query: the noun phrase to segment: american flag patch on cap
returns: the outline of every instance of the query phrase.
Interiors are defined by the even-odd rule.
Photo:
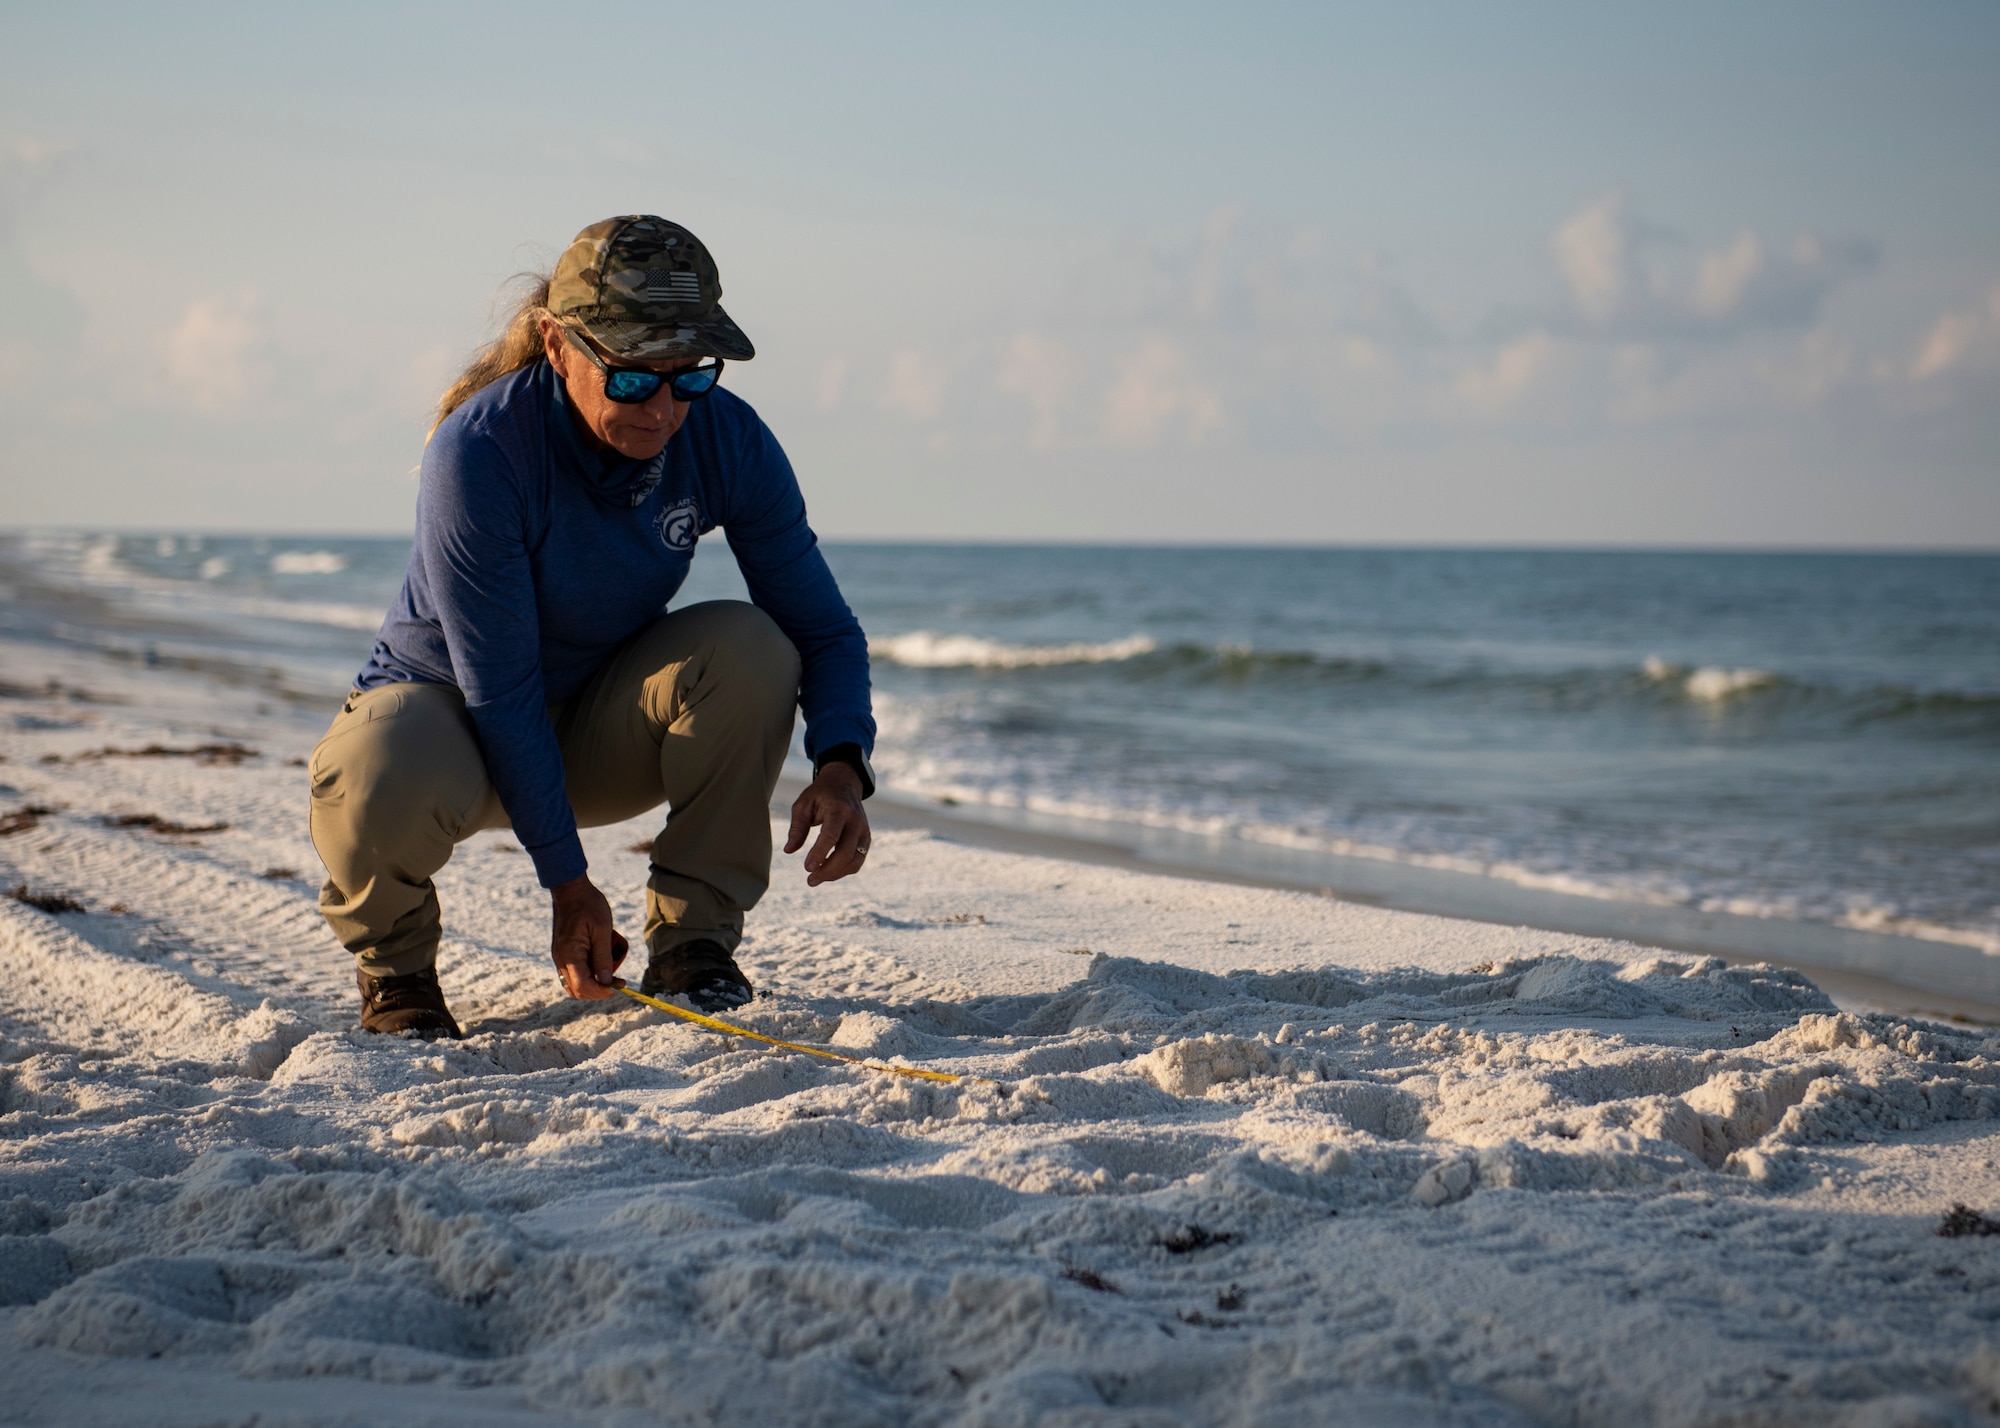
[[[698,303],[701,298],[699,278],[692,270],[646,270],[645,300],[678,303]]]

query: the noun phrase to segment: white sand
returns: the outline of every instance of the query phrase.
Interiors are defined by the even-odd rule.
[[[470,1039],[433,1045],[360,1034],[350,964],[318,919],[300,759],[322,720],[237,691],[0,643],[0,815],[32,803],[60,810],[0,840],[0,881],[88,904],[61,916],[0,900],[0,1421],[7,1423],[1405,1424],[1952,1424],[1990,1421],[2000,1394],[2000,1238],[1935,1233],[1953,1202],[2000,1214],[2000,1042],[1991,1031],[1842,1013],[1799,974],[968,847],[919,832],[883,833],[865,877],[811,892],[789,859],[753,922],[745,960],[769,994],[741,1017],[761,1030],[1002,1081],[931,1086],[732,1042],[623,1001],[603,1009],[560,1002],[545,956],[546,900],[511,838],[482,834],[441,877],[449,931],[441,970]],[[595,871],[636,933],[645,824],[586,833]],[[233,741],[261,751],[238,763],[79,754]],[[230,828],[192,837],[105,825],[131,813]],[[52,676],[102,699],[34,693]]]

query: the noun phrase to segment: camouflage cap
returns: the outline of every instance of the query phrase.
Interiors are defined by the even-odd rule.
[[[754,356],[754,346],[720,306],[721,288],[716,264],[705,246],[685,227],[652,215],[625,215],[593,224],[579,233],[557,263],[547,305],[554,315],[584,332],[609,353],[642,363],[708,355],[741,362]]]

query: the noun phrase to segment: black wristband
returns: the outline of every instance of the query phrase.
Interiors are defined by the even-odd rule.
[[[814,761],[815,779],[828,763],[842,763],[854,769],[862,782],[862,796],[864,800],[871,797],[876,787],[874,775],[864,752],[858,743],[849,742],[835,745],[821,752]]]

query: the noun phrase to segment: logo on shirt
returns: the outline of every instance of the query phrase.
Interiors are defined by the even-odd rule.
[[[657,526],[659,538],[669,550],[680,552],[690,551],[694,546],[698,535],[698,511],[692,498],[685,498],[661,513]]]

